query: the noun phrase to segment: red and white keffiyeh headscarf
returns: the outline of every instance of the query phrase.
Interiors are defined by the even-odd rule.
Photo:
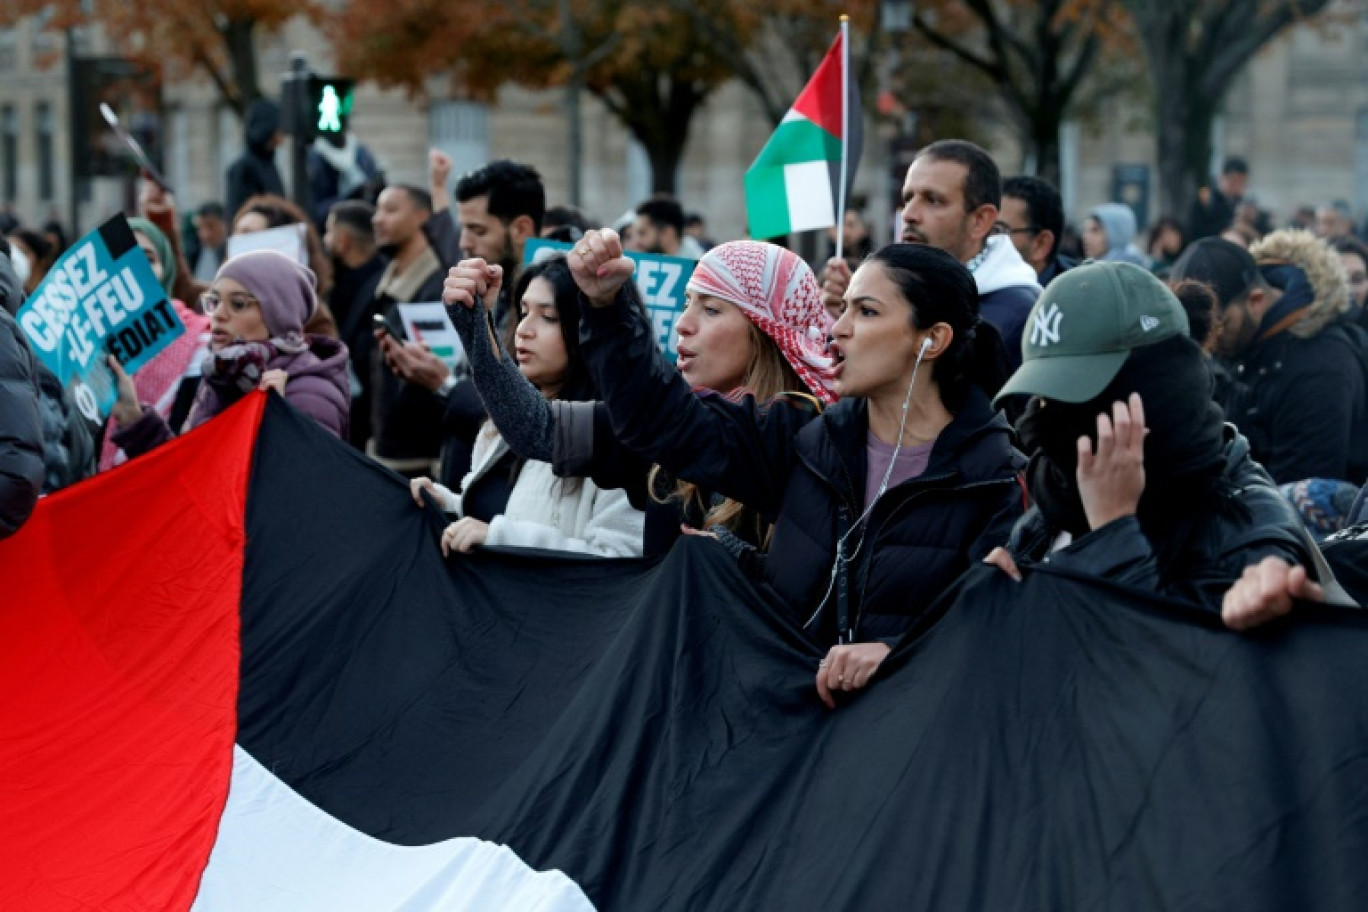
[[[709,250],[698,263],[686,288],[694,293],[711,295],[735,304],[777,345],[787,361],[811,392],[826,404],[833,404],[838,398],[833,390],[832,359],[826,354],[826,344],[833,321],[821,302],[820,288],[810,267],[796,253],[773,244],[748,239],[724,243]]]

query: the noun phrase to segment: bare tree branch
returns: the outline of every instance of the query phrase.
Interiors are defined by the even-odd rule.
[[[1259,14],[1255,1],[1241,4],[1245,9],[1227,11],[1226,18],[1233,27],[1237,21],[1245,23],[1243,32],[1231,34],[1227,44],[1209,57],[1197,58],[1205,63],[1205,72],[1201,80],[1201,89],[1215,97],[1223,97],[1231,82],[1253,56],[1275,37],[1300,19],[1322,11],[1329,5],[1329,0],[1290,0],[1264,16]]]
[[[1001,22],[990,0],[966,0],[967,7],[975,12],[983,23],[990,43],[998,59],[1005,63],[1009,58],[1009,48],[1023,60],[1029,63],[1035,59],[1036,49],[1032,47]]]
[[[1061,83],[1062,100],[1066,103],[1074,94],[1090,70],[1101,48],[1101,41],[1095,34],[1091,34],[1085,41],[1072,66],[1062,78]]]
[[[912,25],[933,45],[952,54],[964,62],[986,74],[997,83],[1006,79],[1006,74],[997,62],[977,54],[965,46],[929,25],[919,11],[912,15]]]
[[[194,62],[201,66],[209,76],[221,96],[235,111],[240,117],[245,115],[245,102],[232,83],[214,62],[202,51],[196,51],[193,56]]]

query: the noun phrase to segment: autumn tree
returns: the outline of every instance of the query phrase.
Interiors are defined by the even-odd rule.
[[[736,0],[517,0],[499,4],[394,0],[378,8],[367,0],[347,0],[332,27],[340,67],[347,73],[420,92],[439,71],[448,73],[459,89],[475,98],[491,98],[501,84],[517,84],[532,88],[568,87],[568,107],[581,86],[601,102],[644,148],[651,163],[653,190],[673,193],[693,117],[715,90],[746,68],[736,49],[749,49],[766,28],[795,27],[804,9],[821,12],[825,36],[817,55],[829,44],[836,28],[836,9],[824,0],[780,0],[768,6]],[[793,99],[791,94],[783,99],[776,121]],[[803,48],[815,46],[809,41],[788,45]],[[870,9],[875,0],[856,0]],[[779,104],[777,92],[768,110]],[[572,138],[570,159],[577,157]]]
[[[1095,103],[1117,87],[1118,79],[1099,82],[1097,64],[1104,54],[1114,63],[1135,53],[1125,28],[1124,13],[1112,0],[938,0],[918,4],[910,19],[914,30],[925,40],[979,74],[1004,105],[1028,158],[1035,162],[1035,172],[1058,185],[1060,181],[1060,132],[1064,122],[1077,116],[1088,103]]]
[[[102,27],[120,53],[162,73],[167,80],[202,72],[212,80],[224,102],[241,116],[252,101],[262,95],[258,69],[257,40],[262,33],[275,30],[300,13],[316,18],[321,14],[321,0],[216,0],[202,3],[177,0],[0,0],[0,21],[15,25],[22,18],[52,10],[45,27],[54,31],[93,25]]]
[[[885,49],[876,0],[852,0],[836,4],[826,0],[776,0],[763,4],[738,4],[732,19],[718,19],[710,11],[689,0],[669,0],[674,8],[691,19],[717,52],[730,61],[734,77],[751,93],[771,123],[777,126],[816,69],[835,37],[841,13],[851,17],[851,61],[853,74],[867,95],[872,93],[874,63]]]
[[[1332,0],[1120,0],[1134,21],[1146,53],[1157,102],[1157,150],[1164,212],[1187,214],[1201,184],[1208,179],[1212,150],[1212,125],[1233,82],[1253,56],[1285,30],[1326,10]]]
[[[675,193],[679,163],[682,159],[693,115],[714,91],[731,77],[731,69],[699,32],[693,21],[653,2],[624,2],[605,6],[617,6],[616,15],[602,24],[623,37],[618,47],[603,63],[586,73],[586,86],[631,132],[646,150],[652,168],[652,191]],[[603,41],[604,32],[595,32],[595,37]],[[728,3],[714,3],[721,9]]]

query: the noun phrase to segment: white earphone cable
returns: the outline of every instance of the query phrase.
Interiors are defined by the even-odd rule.
[[[928,336],[921,344],[902,407],[899,431],[893,454],[885,471],[877,492],[860,516],[842,536],[838,539],[828,587],[814,612],[804,625],[805,629],[813,623],[819,615],[830,597],[835,585],[841,563],[849,565],[858,555],[866,539],[862,526],[886,491],[902,445],[911,400],[920,366],[927,351],[932,345],[932,341]],[[861,535],[852,553],[846,558],[842,551],[847,539],[857,530],[861,530]]]

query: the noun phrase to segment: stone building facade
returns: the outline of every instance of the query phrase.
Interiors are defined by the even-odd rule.
[[[1216,137],[1217,154],[1239,153],[1251,160],[1253,192],[1282,218],[1300,204],[1344,197],[1362,214],[1368,205],[1368,16],[1335,31],[1300,27],[1258,57],[1234,87]],[[434,144],[452,154],[460,171],[495,157],[513,157],[536,165],[547,183],[549,203],[567,202],[570,184],[565,155],[568,128],[561,93],[506,89],[493,107],[451,98],[436,80],[419,98],[365,84],[359,89],[351,123],[394,181],[424,182],[427,149]],[[0,32],[0,202],[29,225],[51,218],[69,222],[72,154],[63,40],[31,20]],[[715,237],[741,237],[746,229],[741,176],[772,130],[761,110],[742,87],[730,84],[719,91],[698,114],[680,174],[680,195],[687,208],[704,213]],[[168,85],[163,91],[164,168],[185,209],[223,195],[223,171],[241,149],[241,127],[205,79]],[[1096,129],[1070,129],[1065,144],[1065,194],[1068,213],[1076,219],[1112,195],[1116,167],[1148,167],[1151,176],[1150,216],[1157,217],[1158,198],[1148,111],[1119,111]],[[644,154],[601,104],[584,99],[583,206],[594,217],[611,221],[649,193],[649,171]],[[868,199],[877,238],[889,237],[896,192],[888,141],[870,123],[857,188]],[[262,81],[273,93],[294,49],[304,50],[317,73],[333,69],[323,36],[301,20],[260,41]],[[127,181],[93,180],[78,212],[82,229],[132,201]],[[1020,155],[1006,138],[995,150],[1006,174],[1020,169]],[[101,54],[107,47],[98,35],[77,35],[77,54]],[[288,163],[283,153],[278,163],[288,182]]]

